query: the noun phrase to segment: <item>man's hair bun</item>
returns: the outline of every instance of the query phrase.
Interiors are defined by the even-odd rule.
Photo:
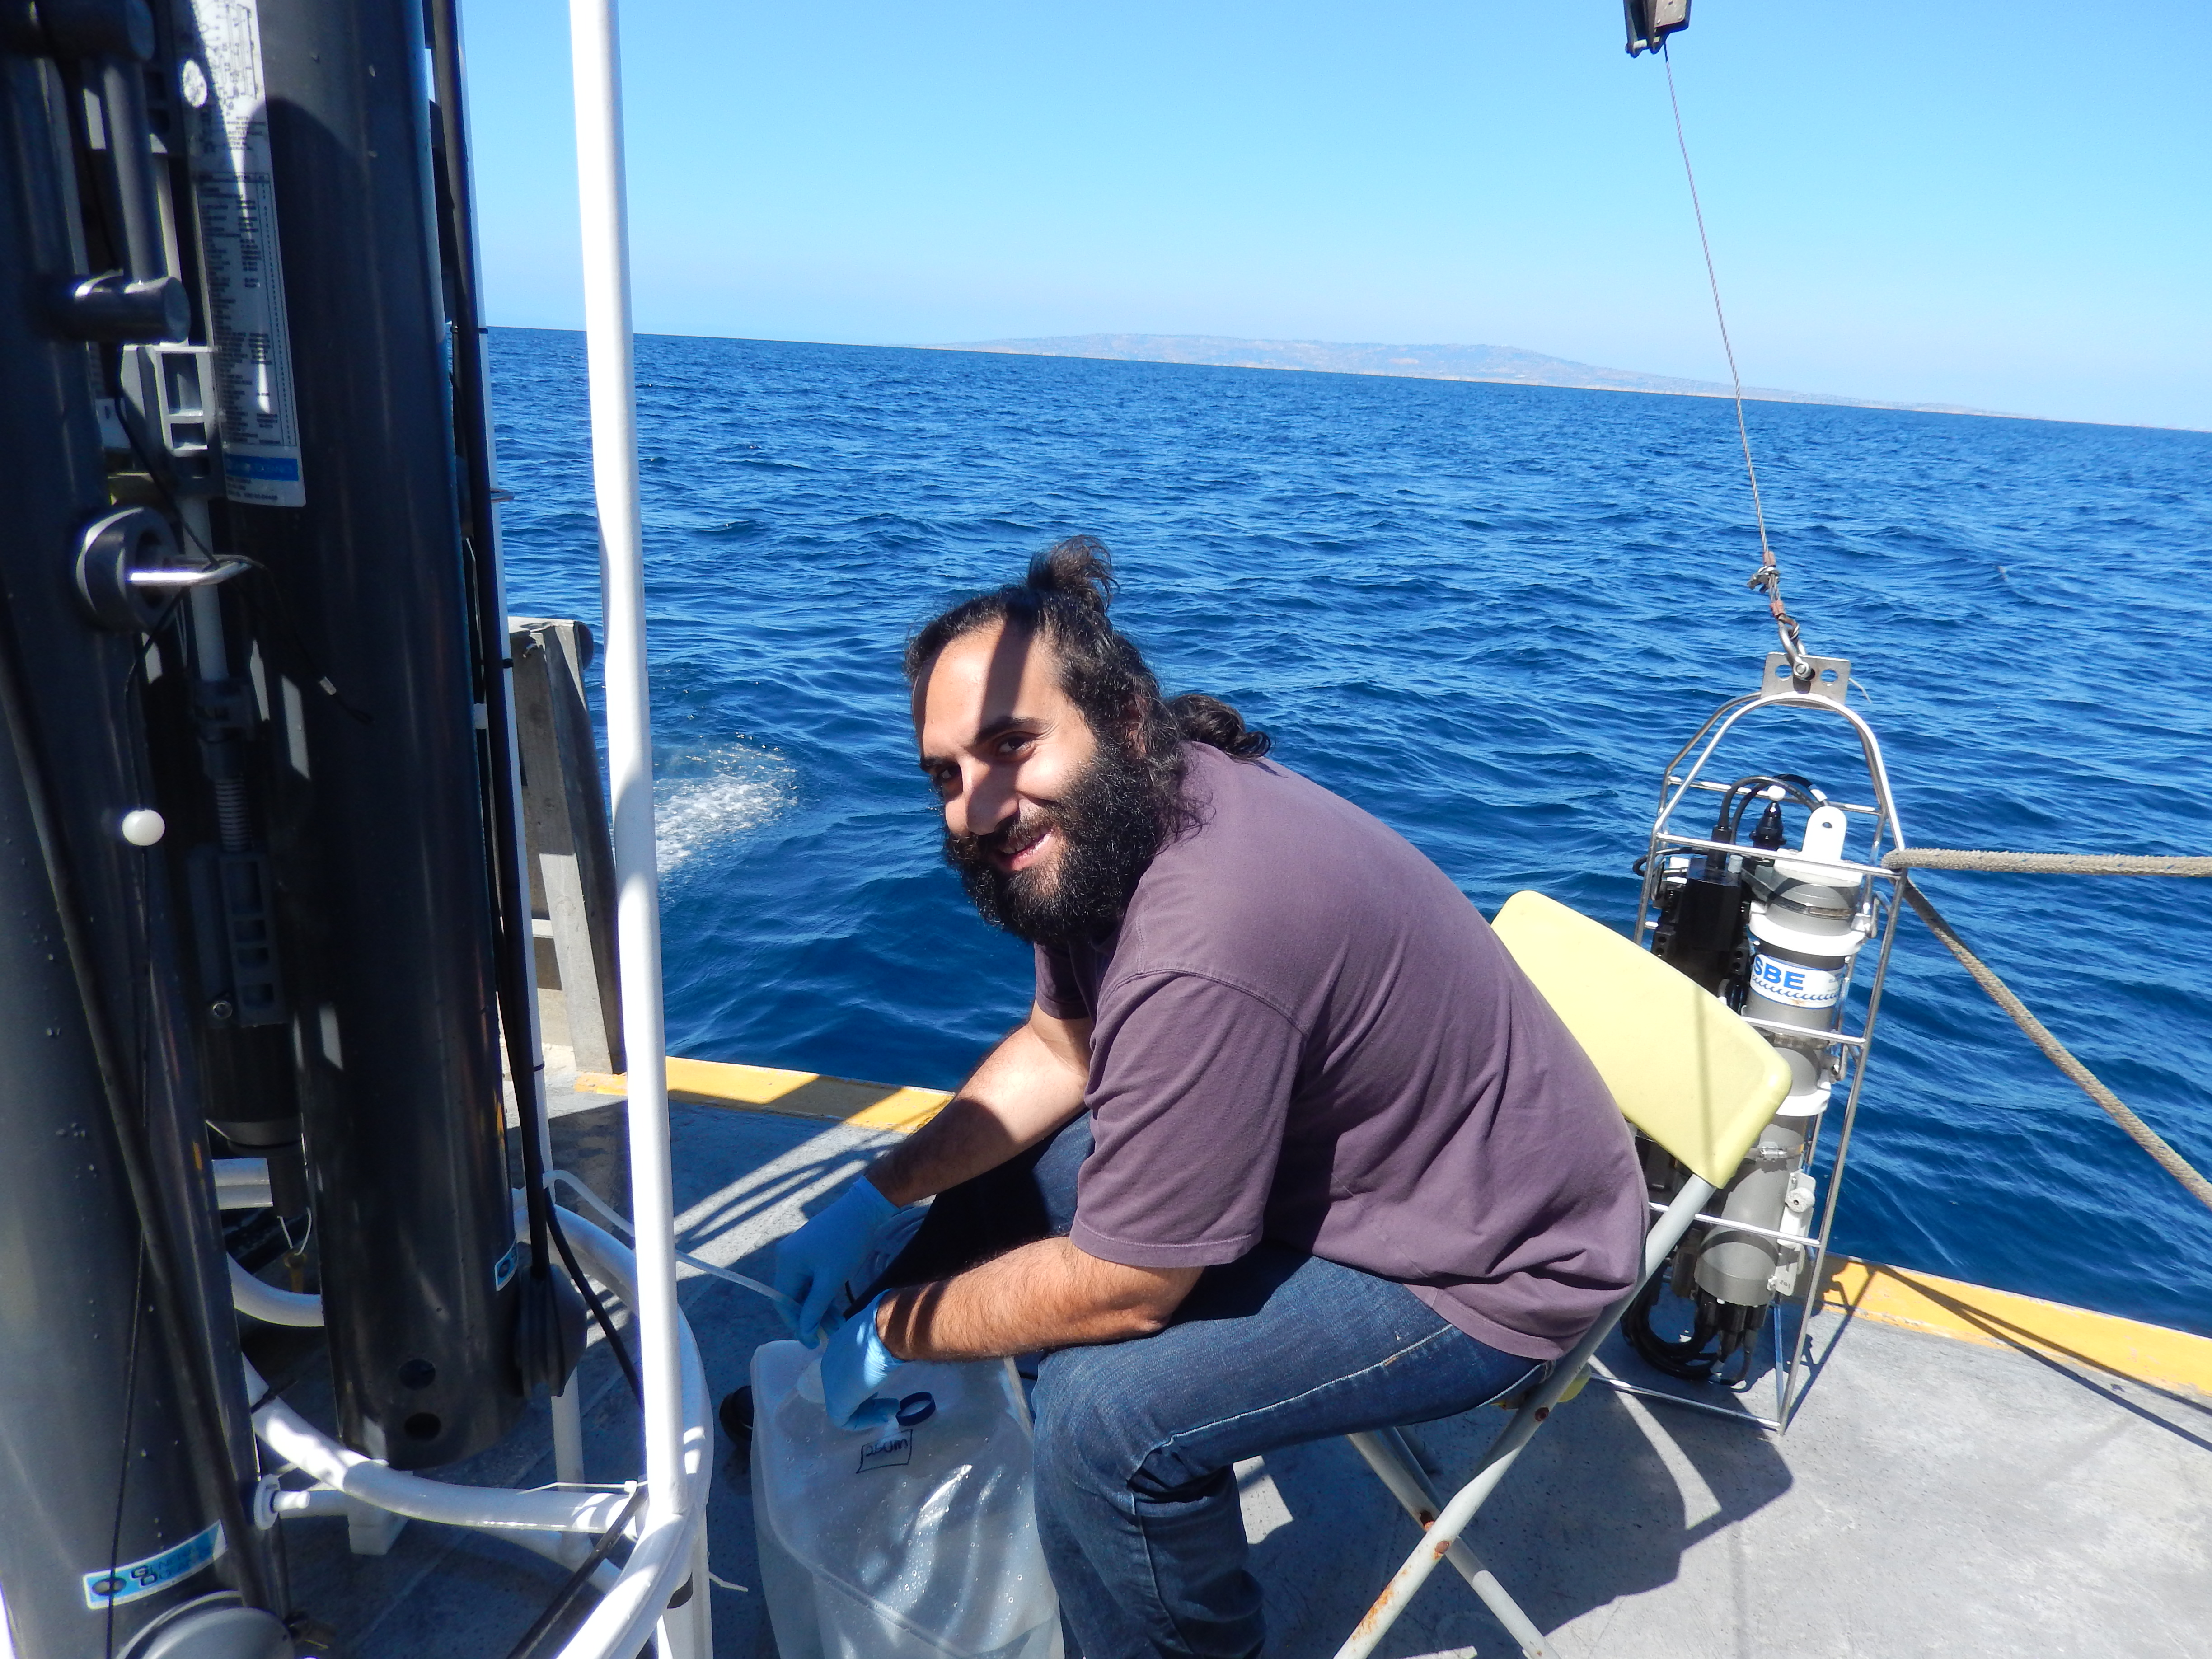
[[[1103,542],[1087,534],[1066,538],[1032,556],[1024,585],[1041,595],[1059,597],[1103,618],[1108,611],[1115,586],[1110,555]]]
[[[1204,694],[1186,692],[1169,700],[1168,708],[1182,739],[1206,744],[1240,760],[1253,760],[1267,755],[1273,744],[1267,732],[1248,727],[1239,712],[1221,700]]]

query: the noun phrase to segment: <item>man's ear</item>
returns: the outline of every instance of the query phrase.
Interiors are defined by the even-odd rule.
[[[1140,702],[1133,698],[1125,714],[1122,723],[1125,738],[1131,750],[1140,757],[1148,753],[1143,708]]]

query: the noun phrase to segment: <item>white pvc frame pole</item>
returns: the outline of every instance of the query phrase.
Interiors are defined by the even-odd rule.
[[[617,913],[618,972],[628,1073],[628,1127],[637,1271],[635,1312],[643,1391],[647,1534],[685,1513],[690,1502],[683,1474],[681,1391],[660,953],[618,46],[615,0],[571,0],[570,14],[594,482],[602,562],[605,642],[604,672]]]

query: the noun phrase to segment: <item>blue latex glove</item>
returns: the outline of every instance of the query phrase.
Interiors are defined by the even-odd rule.
[[[830,1206],[778,1244],[775,1262],[774,1287],[799,1304],[793,1333],[803,1341],[811,1341],[847,1282],[866,1265],[878,1233],[898,1212],[865,1175],[855,1181]]]
[[[834,1425],[848,1429],[872,1426],[889,1421],[896,1409],[896,1399],[876,1396],[876,1390],[902,1363],[890,1354],[880,1338],[876,1317],[883,1298],[880,1295],[840,1327],[826,1343],[821,1360],[821,1376],[827,1413]]]

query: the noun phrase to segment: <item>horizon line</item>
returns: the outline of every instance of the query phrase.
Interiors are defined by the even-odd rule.
[[[1717,382],[1676,386],[1637,386],[1477,374],[1453,374],[1300,365],[1194,362],[1179,359],[1022,349],[1012,347],[1118,337],[1106,335],[1037,337],[1034,339],[939,343],[889,340],[841,340],[675,330],[633,329],[634,337],[720,340],[743,343],[809,345],[833,349],[916,350],[1000,356],[1040,356],[1069,361],[1143,362],[1167,368],[1342,375],[1358,378],[1428,380],[1449,384],[1516,386],[1539,391],[1574,391],[1734,401],[1734,389]],[[2212,434],[2212,428],[1986,410],[1962,405],[1910,403],[1839,394],[1745,387],[1742,401],[1860,409],[2201,435]],[[489,323],[486,328],[582,335],[582,326],[541,323]],[[1389,349],[1391,343],[1254,339],[1245,343],[1260,345],[1315,345]],[[1548,354],[1466,343],[1422,343],[1421,349],[1508,349],[1536,358]],[[1237,336],[1190,335],[1128,337],[1185,340],[1237,340]],[[1566,359],[1548,358],[1553,362],[1587,368]]]

